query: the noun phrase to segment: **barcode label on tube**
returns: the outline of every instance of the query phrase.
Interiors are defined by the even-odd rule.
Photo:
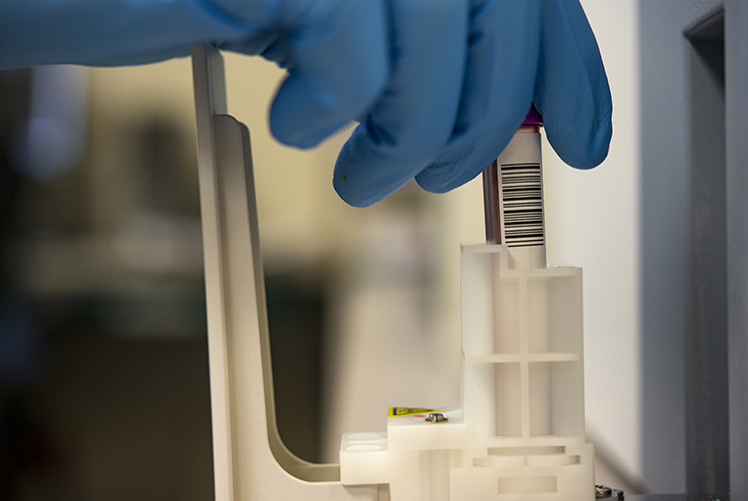
[[[536,162],[528,163],[509,163],[500,165],[501,192],[503,215],[502,219],[503,241],[508,247],[523,247],[544,245],[544,227],[541,170],[540,163]]]

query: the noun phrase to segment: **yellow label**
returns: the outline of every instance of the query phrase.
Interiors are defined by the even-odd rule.
[[[437,412],[443,412],[439,409],[417,408],[390,407],[388,417],[396,417],[409,416],[421,414],[425,414]]]

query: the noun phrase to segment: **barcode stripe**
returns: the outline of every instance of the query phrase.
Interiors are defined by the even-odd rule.
[[[541,175],[539,163],[513,163],[500,165],[501,182],[501,190],[503,209],[503,219],[504,242],[511,247],[544,245],[544,237]]]

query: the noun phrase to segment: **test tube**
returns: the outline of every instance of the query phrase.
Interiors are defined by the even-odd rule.
[[[484,205],[486,228],[486,239],[488,244],[502,244],[508,246],[509,256],[509,267],[522,269],[529,268],[546,268],[544,216],[542,186],[542,169],[540,128],[542,124],[542,118],[533,106],[530,111],[512,139],[500,155],[483,173]]]

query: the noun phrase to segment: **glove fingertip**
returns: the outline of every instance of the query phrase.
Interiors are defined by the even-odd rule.
[[[577,115],[570,110],[556,110],[555,115],[560,118],[555,119],[553,114],[544,115],[546,135],[549,142],[561,159],[571,167],[584,170],[589,170],[601,164],[607,157],[612,137],[612,107],[609,93],[607,97],[599,98],[596,102],[598,110]]]
[[[416,176],[415,179],[418,185],[426,191],[437,194],[442,194],[451,190],[452,179],[451,176],[446,175],[443,170],[427,168]]]
[[[459,162],[455,163],[432,164],[425,169],[414,178],[419,186],[430,193],[439,194],[443,194],[451,191],[471,181],[481,173],[484,169],[484,163],[476,164],[473,167],[461,169],[455,168],[461,164]]]
[[[333,173],[333,186],[336,192],[341,199],[348,204],[354,207],[361,208],[367,207],[382,199],[385,195],[379,198],[376,197],[377,187],[369,183],[362,182],[358,172],[360,169],[355,161],[356,156],[354,150],[355,136],[360,133],[359,126],[353,133],[351,137],[342,147],[335,165]]]
[[[598,166],[606,159],[609,152],[610,143],[612,138],[612,125],[609,119],[606,124],[599,129],[594,141],[593,142],[589,153],[584,159],[585,161],[581,162],[577,168],[582,169],[590,169]]]
[[[295,147],[301,149],[310,149],[316,147],[326,136],[319,134],[315,134],[315,131],[310,131],[300,128],[294,120],[290,120],[283,116],[274,116],[271,111],[270,125],[270,129],[273,136],[281,143],[287,146]]]

